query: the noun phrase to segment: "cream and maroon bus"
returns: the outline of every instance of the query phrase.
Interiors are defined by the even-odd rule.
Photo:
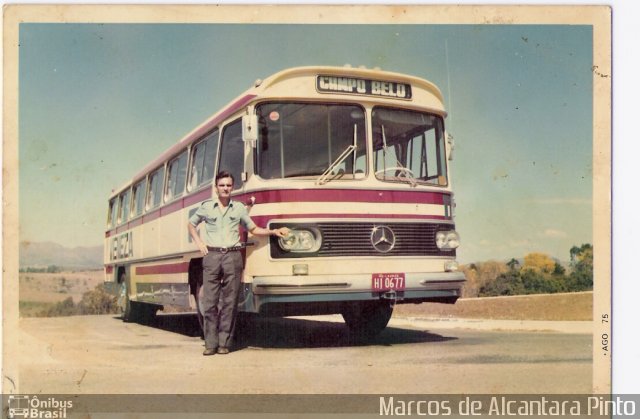
[[[212,199],[214,174],[225,169],[235,177],[234,199],[244,203],[256,224],[269,228],[288,227],[292,232],[287,238],[242,236],[248,245],[243,251],[245,264],[238,306],[239,311],[273,316],[341,314],[352,333],[373,336],[387,325],[395,304],[431,302],[456,303],[465,279],[455,259],[459,240],[454,223],[454,204],[449,165],[453,139],[445,133],[443,95],[435,85],[418,77],[374,69],[318,66],[286,69],[260,81],[203,123],[143,169],[109,198],[109,214],[106,232],[104,262],[107,287],[118,295],[124,321],[152,316],[162,306],[177,306],[198,312],[202,258],[187,230],[187,220],[204,200]]]

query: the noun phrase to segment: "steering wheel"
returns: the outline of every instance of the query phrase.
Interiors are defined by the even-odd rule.
[[[414,174],[413,173],[410,169],[400,166],[395,166],[397,167],[389,167],[376,171],[375,174],[376,176],[380,174],[382,174],[389,171],[400,171],[403,173],[405,173],[405,177],[407,177],[407,173],[411,178],[415,178]]]

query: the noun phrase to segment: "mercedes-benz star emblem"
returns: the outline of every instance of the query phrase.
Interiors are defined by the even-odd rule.
[[[371,236],[371,244],[377,251],[382,253],[386,253],[390,251],[394,248],[395,244],[395,236],[393,232],[390,227],[384,226],[375,226],[372,231]]]

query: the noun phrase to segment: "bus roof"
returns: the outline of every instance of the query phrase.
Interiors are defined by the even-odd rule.
[[[372,69],[361,67],[356,68],[348,66],[341,67],[335,66],[309,66],[305,67],[296,67],[284,70],[274,74],[263,81],[259,86],[260,90],[263,90],[287,79],[303,76],[313,76],[320,74],[331,76],[346,76],[387,80],[409,83],[415,86],[426,90],[435,96],[442,102],[444,102],[443,96],[439,88],[434,84],[425,79],[405,74],[381,70],[376,68]]]

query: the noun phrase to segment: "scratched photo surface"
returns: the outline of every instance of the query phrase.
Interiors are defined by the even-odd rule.
[[[609,266],[610,92],[609,9],[600,7],[518,8],[366,7],[87,7],[10,7],[5,16],[5,89],[5,196],[9,196],[4,227],[5,394],[388,394],[586,393],[610,391],[610,270]],[[109,197],[196,128],[261,80],[288,68],[311,66],[373,69],[426,79],[438,88],[446,113],[448,183],[454,197],[444,216],[453,222],[461,240],[455,258],[466,280],[457,303],[396,304],[387,327],[367,342],[353,341],[341,315],[242,318],[238,327],[238,349],[225,356],[202,357],[204,346],[196,313],[167,307],[144,321],[123,322],[103,283],[117,268],[119,230],[108,227]],[[411,85],[387,83],[371,88],[372,77],[317,78],[317,95],[341,90],[352,103],[400,96],[410,105]],[[384,270],[372,275],[398,286],[406,275]],[[325,272],[339,272],[339,266],[362,263],[356,258],[337,258]],[[340,201],[317,204],[317,212],[336,212]],[[375,212],[378,202],[366,202],[361,212]],[[313,188],[337,188],[340,181],[332,181]],[[186,218],[174,222],[186,232]],[[271,113],[274,125],[282,115]],[[291,170],[306,169],[291,162]],[[407,192],[417,188],[405,181]]]

